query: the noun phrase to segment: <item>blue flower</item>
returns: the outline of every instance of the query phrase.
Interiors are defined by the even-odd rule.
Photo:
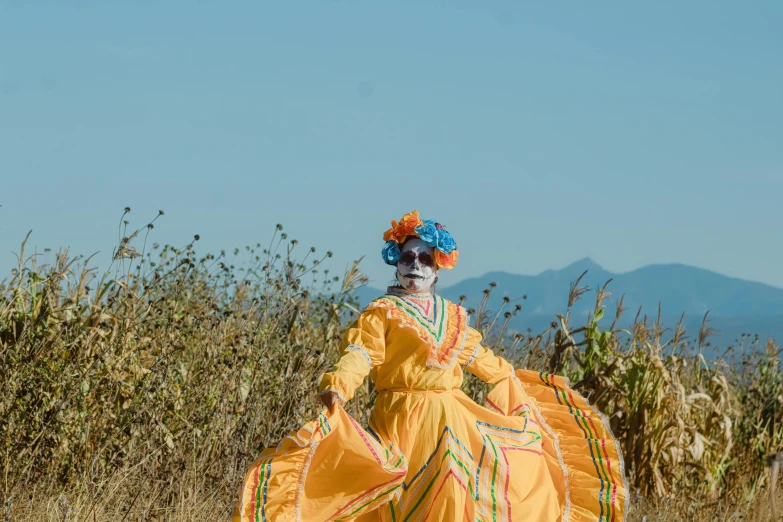
[[[384,246],[382,250],[382,258],[384,262],[390,265],[395,265],[398,261],[400,257],[401,253],[398,243],[393,240],[389,240]]]
[[[454,251],[457,247],[456,243],[454,239],[450,233],[445,230],[440,230],[438,236],[437,249],[445,254],[449,254]]]
[[[420,239],[425,242],[431,247],[435,248],[439,241],[438,238],[441,231],[439,231],[434,220],[427,220],[423,222],[424,223],[413,230],[418,234]]]

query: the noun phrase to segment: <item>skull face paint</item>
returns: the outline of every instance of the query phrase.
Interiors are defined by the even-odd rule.
[[[397,264],[396,279],[405,289],[414,292],[429,292],[437,274],[437,270],[434,261],[434,249],[422,240],[418,238],[412,238],[405,242],[401,250],[401,255]]]

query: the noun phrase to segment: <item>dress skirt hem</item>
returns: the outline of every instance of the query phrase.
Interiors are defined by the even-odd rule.
[[[392,433],[375,425],[363,429],[341,406],[325,412],[286,437],[278,446],[265,450],[246,475],[233,516],[232,522],[279,521],[310,522],[348,520],[363,522],[433,520],[506,521],[623,522],[627,512],[628,492],[621,450],[602,414],[569,387],[567,378],[519,369],[495,385],[482,408],[458,391],[412,398],[420,402],[408,404],[402,418],[411,423]],[[406,429],[417,429],[431,418],[446,418],[447,425],[439,431],[440,438],[421,447],[406,447],[398,434]],[[459,505],[444,503],[444,498],[455,500]]]

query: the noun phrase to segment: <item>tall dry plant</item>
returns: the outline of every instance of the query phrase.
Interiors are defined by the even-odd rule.
[[[296,260],[297,240],[288,240],[279,224],[270,243],[227,254],[196,256],[194,240],[182,247],[151,245],[151,252],[134,248],[134,241],[145,244],[153,223],[129,233],[123,214],[120,243],[109,269],[100,275],[86,262],[60,251],[46,266],[22,244],[18,266],[0,286],[0,438],[3,442],[1,473],[4,496],[11,503],[25,500],[22,493],[46,484],[56,488],[90,485],[96,498],[108,493],[95,487],[116,474],[143,476],[148,484],[163,486],[157,498],[135,498],[138,507],[152,513],[172,504],[183,481],[195,481],[200,489],[233,491],[247,464],[267,445],[273,443],[316,410],[313,383],[334,357],[345,314],[351,311],[351,292],[365,281],[354,266],[335,290],[336,279],[318,268],[331,253],[315,258],[313,248]]]

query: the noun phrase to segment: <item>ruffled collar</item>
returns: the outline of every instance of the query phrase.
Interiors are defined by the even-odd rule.
[[[382,308],[386,310],[388,319],[398,319],[400,327],[413,329],[421,341],[430,346],[426,362],[427,366],[444,369],[452,367],[463,348],[469,331],[465,310],[461,306],[429,293],[416,294],[394,287],[389,287],[386,294],[370,303],[367,309]]]

